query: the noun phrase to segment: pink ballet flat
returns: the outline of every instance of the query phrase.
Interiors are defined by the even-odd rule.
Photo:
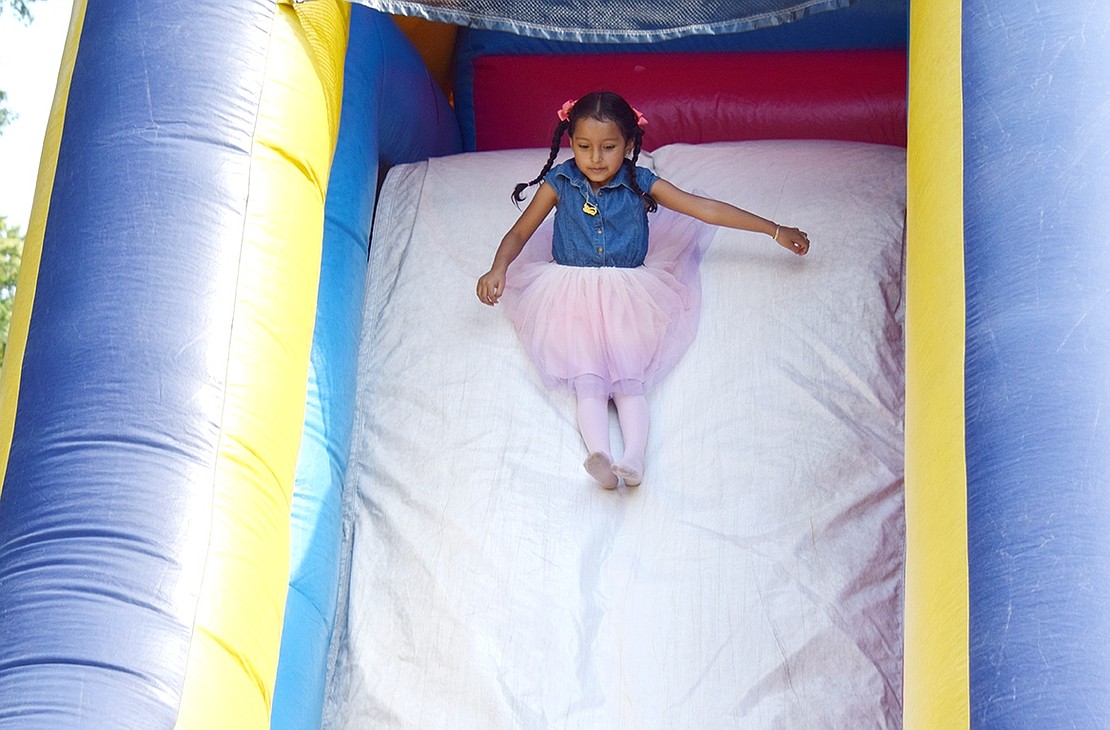
[[[642,470],[620,463],[612,464],[611,472],[616,476],[623,479],[627,487],[638,487],[642,482]]]
[[[615,489],[618,484],[618,478],[613,472],[611,460],[609,456],[602,452],[592,452],[587,457],[583,465],[587,472],[602,488],[610,490]]]

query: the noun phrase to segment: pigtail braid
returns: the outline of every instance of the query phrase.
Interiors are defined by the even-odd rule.
[[[639,195],[647,212],[652,213],[657,211],[658,206],[655,200],[648,192],[641,190],[636,179],[635,171],[636,165],[642,146],[643,131],[637,127],[635,134],[633,153],[631,159],[626,159],[625,164],[628,170],[630,179],[630,185],[634,191]]]
[[[536,178],[526,183],[524,182],[519,183],[515,186],[511,198],[516,203],[521,203],[524,199],[524,192],[527,188],[540,182],[551,169],[560,150],[562,137],[564,133],[570,126],[570,121],[560,121],[556,126],[551,144],[549,157],[546,163]]]

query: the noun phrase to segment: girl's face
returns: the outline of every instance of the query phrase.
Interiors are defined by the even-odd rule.
[[[577,167],[587,178],[595,190],[611,182],[618,173],[626,156],[630,153],[633,147],[633,141],[624,138],[617,124],[612,121],[600,121],[591,117],[577,120],[570,140]]]

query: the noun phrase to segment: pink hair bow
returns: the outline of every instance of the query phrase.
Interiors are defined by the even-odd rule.
[[[632,109],[637,118],[637,125],[641,128],[647,127],[648,121],[644,115],[640,111],[633,107]]]
[[[567,100],[558,111],[557,115],[560,120],[564,122],[569,121],[569,115],[577,100]]]

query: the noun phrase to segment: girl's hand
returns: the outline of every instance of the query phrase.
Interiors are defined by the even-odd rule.
[[[780,245],[798,255],[804,255],[809,251],[810,243],[807,234],[799,229],[790,227],[780,226],[776,226],[776,232],[772,238]]]
[[[479,300],[486,304],[491,306],[497,303],[504,291],[505,285],[505,271],[495,267],[478,279],[476,290]]]

